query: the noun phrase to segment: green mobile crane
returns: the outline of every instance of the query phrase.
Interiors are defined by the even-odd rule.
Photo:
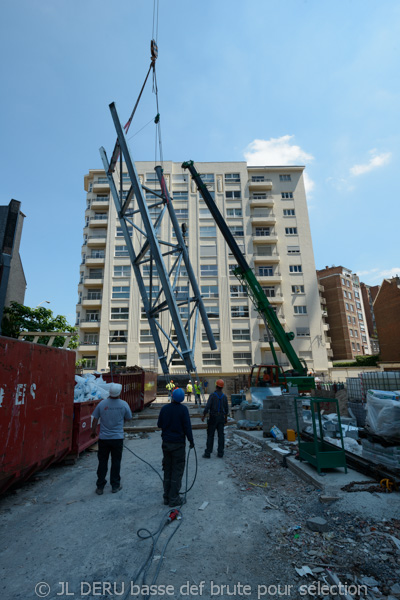
[[[182,163],[182,168],[188,169],[200,193],[238,264],[233,272],[246,289],[257,311],[264,321],[270,347],[275,365],[264,365],[252,368],[252,380],[255,372],[264,372],[264,384],[275,385],[279,384],[284,385],[290,382],[298,387],[299,391],[305,392],[315,388],[315,381],[313,377],[307,375],[307,366],[304,360],[300,359],[291,345],[291,341],[295,336],[293,332],[285,332],[253,271],[249,266],[211,195],[194,166],[193,160]],[[274,346],[274,339],[286,355],[293,369],[285,371],[279,366]],[[262,379],[257,376],[257,382],[263,386]]]

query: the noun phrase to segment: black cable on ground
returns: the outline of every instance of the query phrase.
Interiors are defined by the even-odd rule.
[[[124,448],[130,452],[137,458],[149,466],[158,476],[163,483],[163,478],[159,472],[148,462],[139,456],[135,453],[129,448],[124,444]]]

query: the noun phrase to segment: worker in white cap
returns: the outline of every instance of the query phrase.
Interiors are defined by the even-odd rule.
[[[103,494],[103,490],[107,482],[106,477],[108,466],[109,455],[111,454],[111,460],[110,481],[113,494],[123,489],[120,483],[120,469],[123,449],[124,431],[123,426],[125,421],[132,419],[132,414],[129,405],[120,396],[122,389],[122,385],[117,383],[111,383],[109,391],[109,398],[102,400],[96,407],[93,413],[92,430],[91,437],[96,437],[97,424],[100,418],[100,431],[98,443],[98,459],[97,482],[96,492],[99,496]]]

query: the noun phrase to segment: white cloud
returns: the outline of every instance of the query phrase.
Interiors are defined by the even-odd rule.
[[[370,171],[383,166],[389,162],[391,158],[392,154],[389,152],[377,154],[376,149],[372,149],[369,153],[371,156],[370,160],[364,164],[357,164],[350,168],[351,175],[356,176],[362,175]]]
[[[394,268],[384,269],[374,268],[374,269],[363,271],[357,271],[357,275],[359,276],[361,280],[369,285],[377,285],[382,283],[383,279],[390,279],[400,274],[400,267],[392,267]]]
[[[312,161],[314,157],[299,146],[292,143],[294,135],[286,135],[278,138],[271,138],[268,140],[255,139],[248,145],[244,152],[244,157],[250,166],[279,166],[302,165]],[[304,181],[306,190],[308,194],[312,191],[315,185],[308,173],[304,173]]]

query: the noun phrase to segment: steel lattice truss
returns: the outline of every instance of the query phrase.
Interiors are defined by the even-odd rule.
[[[127,248],[155,345],[158,357],[164,374],[168,374],[171,361],[178,357],[183,361],[188,373],[196,373],[194,353],[200,315],[211,350],[216,350],[216,344],[199,288],[189,257],[185,241],[185,225],[180,226],[167,187],[161,166],[156,166],[155,170],[160,188],[155,190],[142,186],[128,148],[127,141],[113,102],[110,109],[117,135],[117,140],[111,161],[109,163],[104,147],[100,148],[100,153],[107,176]],[[176,237],[176,243],[160,239],[161,223],[164,218],[169,218]],[[122,160],[125,161],[131,184],[128,194],[124,197],[122,190]],[[170,317],[175,334],[172,340],[170,333],[161,325],[160,316],[167,312]],[[135,229],[141,244],[139,252],[135,253],[130,232]],[[120,176],[121,180],[119,192],[113,176],[119,158],[121,162]],[[178,286],[180,274],[186,269],[188,284],[184,292]],[[134,216],[137,212],[141,215],[143,229],[134,224]],[[147,287],[143,278],[143,267],[149,275],[149,286]],[[145,192],[155,199],[153,204],[147,204]],[[171,265],[167,268],[165,258],[171,258]],[[154,279],[160,282],[159,288],[154,287]]]

